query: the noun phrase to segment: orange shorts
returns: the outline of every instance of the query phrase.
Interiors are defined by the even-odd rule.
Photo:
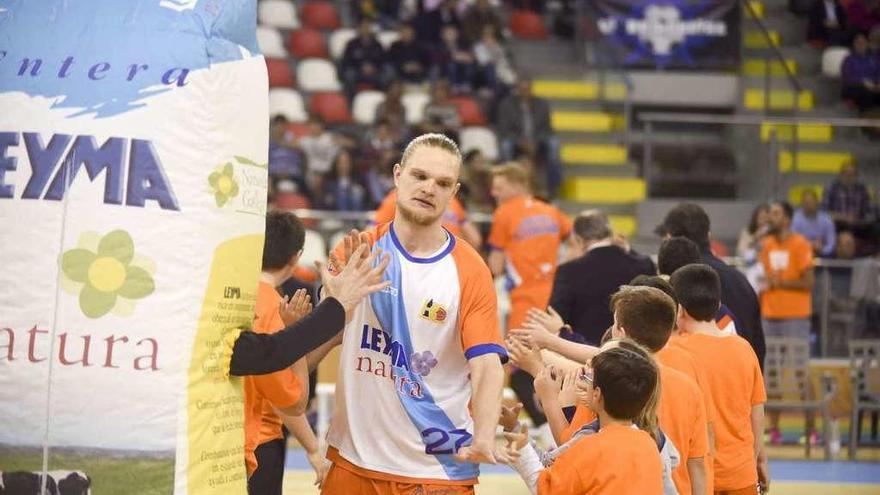
[[[325,478],[321,492],[322,495],[475,495],[474,486],[443,485],[404,483],[370,478],[345,469],[334,463]]]
[[[748,487],[732,490],[727,490],[715,491],[713,495],[755,495],[758,493],[757,486],[748,486]]]

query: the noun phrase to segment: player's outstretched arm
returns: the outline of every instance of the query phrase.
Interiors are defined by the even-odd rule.
[[[361,245],[353,254],[353,261],[348,263],[337,275],[331,275],[326,267],[322,268],[322,280],[324,284],[324,299],[312,312],[299,321],[275,334],[258,334],[248,331],[242,332],[233,345],[229,374],[237,376],[266,374],[284,369],[334,337],[344,326],[347,319],[362,300],[368,295],[382,290],[389,285],[389,281],[382,282],[382,275],[390,260],[386,254],[379,262],[375,263],[381,251],[377,249],[368,256],[364,255],[369,246]]]
[[[459,461],[477,463],[496,463],[495,454],[495,433],[499,420],[501,412],[504,371],[498,354],[490,353],[472,358],[468,362],[471,376],[472,398],[472,414],[474,421],[474,429],[473,440],[470,446],[462,447],[456,456]]]

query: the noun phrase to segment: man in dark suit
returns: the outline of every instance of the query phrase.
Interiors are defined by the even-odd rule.
[[[581,256],[559,266],[555,275],[550,304],[567,324],[589,344],[598,345],[602,335],[613,324],[613,315],[609,307],[611,295],[638,275],[656,275],[656,268],[649,258],[632,253],[615,243],[607,216],[598,210],[588,210],[578,215],[574,222],[573,230],[575,237],[574,241],[583,252]]]
[[[765,354],[765,343],[758,298],[745,276],[737,269],[726,264],[711,253],[709,236],[710,228],[710,219],[702,207],[693,203],[681,203],[668,212],[662,224],[658,227],[658,231],[665,237],[683,236],[696,243],[700,250],[703,262],[716,270],[721,282],[721,301],[737,318],[737,333],[748,341],[754,350],[762,367]]]

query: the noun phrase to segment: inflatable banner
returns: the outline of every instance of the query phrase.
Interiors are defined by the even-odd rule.
[[[55,484],[62,478],[89,485],[95,494],[246,493],[243,453],[243,395],[240,380],[226,377],[221,349],[224,338],[238,325],[251,325],[262,252],[267,180],[268,106],[266,65],[256,46],[256,0],[0,0],[0,260],[0,471],[23,478],[48,468]]]

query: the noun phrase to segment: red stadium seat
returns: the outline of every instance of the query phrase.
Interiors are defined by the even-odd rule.
[[[530,11],[519,10],[512,13],[510,17],[509,26],[514,35],[519,38],[540,40],[548,38],[548,33],[540,16]]]
[[[301,138],[309,134],[309,128],[307,123],[301,123],[293,122],[286,125],[286,131],[290,132],[297,138]]]
[[[449,98],[458,108],[462,126],[483,126],[487,125],[487,121],[479,104],[473,98],[466,96],[458,96],[458,97]]]
[[[321,33],[312,29],[300,29],[291,32],[288,42],[288,48],[290,53],[295,57],[299,59],[310,58],[328,58],[328,53],[327,48],[323,37]]]
[[[308,1],[304,3],[301,9],[301,16],[305,25],[314,29],[329,30],[338,29],[341,25],[338,13],[334,4],[328,1]]]
[[[266,60],[269,82],[269,87],[282,87],[295,88],[295,80],[287,60],[283,59],[276,59],[268,58]]]
[[[335,124],[352,123],[352,118],[347,100],[341,93],[335,92],[319,92],[312,95],[310,102],[310,111],[321,116],[324,121],[331,124]]]

